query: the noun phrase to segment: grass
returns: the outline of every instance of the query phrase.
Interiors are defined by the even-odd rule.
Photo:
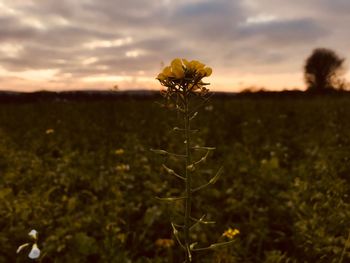
[[[152,100],[139,100],[131,98],[125,100],[80,102],[68,101],[0,104],[0,232],[0,262],[28,262],[27,254],[15,255],[18,245],[27,242],[27,233],[33,228],[39,231],[39,246],[43,252],[42,262],[180,262],[179,248],[171,242],[159,241],[172,239],[172,230],[169,221],[179,217],[169,206],[156,200],[155,196],[179,195],[178,181],[167,174],[161,164],[165,161],[175,167],[181,165],[173,158],[164,159],[154,155],[149,149],[156,148],[177,152],[182,146],[172,130],[178,121],[178,116],[163,110]],[[316,97],[258,97],[250,96],[227,99],[213,99],[211,105],[199,115],[193,124],[201,128],[193,143],[200,145],[216,146],[216,151],[201,170],[203,178],[198,178],[199,185],[208,181],[214,169],[224,166],[222,177],[213,188],[196,197],[195,201],[201,209],[193,209],[193,214],[199,218],[205,210],[209,220],[215,220],[216,224],[207,228],[193,229],[192,238],[209,245],[213,238],[218,242],[225,241],[225,237],[217,237],[231,227],[237,227],[241,232],[232,246],[209,252],[201,252],[195,262],[337,262],[350,260],[350,253],[344,250],[349,231],[350,219],[349,198],[350,118],[349,97],[326,96]]]

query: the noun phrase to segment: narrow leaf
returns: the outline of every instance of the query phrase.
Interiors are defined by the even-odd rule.
[[[186,197],[155,197],[159,200],[164,201],[176,201],[186,199]]]
[[[201,223],[203,220],[205,216],[204,214],[199,220],[195,220],[197,221],[190,227],[190,231],[191,230]]]
[[[205,188],[210,185],[215,184],[219,178],[222,172],[223,168],[224,167],[220,167],[216,174],[215,175],[215,176],[210,179],[209,182],[196,188],[192,189],[192,191],[193,193],[203,189],[204,188]]]
[[[212,151],[216,149],[215,147],[210,147],[198,146],[194,146],[196,147],[192,147],[192,149],[197,150],[205,150]]]
[[[209,183],[211,184],[215,184],[216,182],[219,178],[222,172],[223,168],[224,167],[220,167],[216,174],[213,178],[210,179]]]
[[[199,242],[195,242],[195,243],[190,244],[190,250],[193,250],[194,248],[198,243]]]
[[[151,151],[157,154],[162,155],[166,155],[169,153],[167,151],[159,149],[150,149]]]
[[[175,127],[174,126],[173,131],[179,131],[183,132],[186,131],[185,129],[177,127]],[[189,132],[195,133],[199,131],[199,129],[193,129],[189,130]]]
[[[192,251],[199,251],[210,250],[225,246],[229,245],[235,241],[236,240],[232,240],[232,241],[225,242],[212,244],[208,247],[200,248],[192,249]]]
[[[190,218],[192,221],[197,222],[203,224],[215,224],[215,222],[213,221],[204,221],[204,219],[205,215],[204,215],[199,219],[198,219],[191,217]]]
[[[183,180],[186,180],[186,178],[182,176],[181,176],[178,174],[172,169],[171,169],[164,164],[162,165],[163,167],[166,171],[166,172],[179,178]]]
[[[193,120],[198,114],[198,112],[195,112],[190,118],[190,120]]]
[[[26,243],[18,247],[17,251],[15,252],[18,253],[24,249],[26,247],[30,245],[30,243]]]
[[[209,149],[206,154],[193,164],[195,165],[199,165],[201,163],[207,162],[206,161],[210,152]]]
[[[214,249],[220,247],[226,246],[234,242],[235,242],[235,240],[231,240],[231,241],[224,242],[211,244],[209,247],[209,248]]]
[[[176,228],[174,223],[171,223],[172,229],[173,229],[173,233],[177,241],[182,248],[185,249],[185,247],[182,243],[180,239],[178,234],[178,230]]]
[[[186,158],[187,156],[185,155],[173,153],[168,152],[164,150],[158,149],[150,149],[151,151],[155,153],[163,156],[170,155],[178,157]]]
[[[188,256],[190,263],[192,260],[192,258],[190,246],[187,246],[187,250]]]

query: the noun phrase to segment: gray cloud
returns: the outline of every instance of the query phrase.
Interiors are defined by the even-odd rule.
[[[31,38],[38,33],[38,30],[34,29],[34,28],[24,25],[25,24],[19,22],[15,17],[6,16],[4,17],[0,17],[0,25],[1,23],[0,32],[0,40],[1,42],[8,41],[17,41],[26,40]]]
[[[249,37],[247,38],[263,39],[266,44],[278,46],[289,45],[294,45],[298,44],[302,45],[306,42],[314,42],[318,39],[325,36],[328,33],[327,30],[317,25],[315,21],[311,19],[307,19],[303,18],[303,19],[274,20],[269,22],[257,23],[249,24],[241,27],[239,31],[240,35],[243,39]]]
[[[158,0],[135,0],[131,1],[111,0],[47,0],[29,1],[21,0],[11,1],[0,0],[0,5],[7,7],[0,13],[0,67],[10,71],[17,72],[24,70],[57,69],[59,75],[70,73],[73,78],[103,74],[124,74],[132,76],[143,70],[146,75],[159,71],[160,62],[166,62],[175,57],[185,57],[202,60],[218,69],[230,69],[234,72],[297,72],[305,59],[314,47],[325,46],[342,49],[349,45],[349,39],[343,35],[347,32],[347,23],[350,19],[344,16],[350,11],[350,2],[346,0],[302,0],[288,1],[272,0],[180,0],[176,1]],[[22,47],[13,55],[1,48],[4,45],[17,45]],[[261,15],[272,16],[271,20],[250,22]],[[129,52],[140,52],[139,57],[125,56]],[[95,48],[87,48],[88,43],[97,43]]]

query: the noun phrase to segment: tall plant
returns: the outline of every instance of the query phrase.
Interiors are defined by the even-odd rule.
[[[164,164],[163,165],[165,171],[183,181],[184,191],[184,195],[175,197],[160,198],[161,200],[170,201],[184,201],[183,222],[179,224],[172,222],[171,224],[175,238],[184,251],[186,263],[191,262],[193,252],[213,249],[233,242],[233,240],[227,242],[215,243],[207,247],[197,247],[197,242],[191,240],[191,231],[196,225],[214,223],[205,220],[205,215],[198,219],[194,218],[191,213],[192,207],[192,198],[194,194],[210,185],[214,184],[218,179],[222,171],[221,167],[214,176],[206,183],[200,186],[194,187],[192,176],[198,166],[206,161],[209,155],[216,148],[204,146],[192,146],[192,135],[194,131],[191,126],[191,122],[198,114],[197,110],[210,98],[209,90],[205,87],[210,84],[204,82],[203,78],[211,75],[213,69],[198,61],[194,60],[189,62],[188,60],[176,58],[172,61],[170,66],[165,67],[157,77],[161,84],[166,89],[162,91],[163,96],[174,104],[175,108],[183,119],[182,128],[176,127],[173,129],[182,132],[185,139],[184,150],[184,154],[171,153],[165,150],[152,150],[156,153],[162,155],[169,155],[185,159],[182,174],[176,172]],[[205,153],[197,160],[193,160],[192,155],[192,151],[202,151]],[[195,97],[200,98],[202,103],[196,105],[190,104]]]

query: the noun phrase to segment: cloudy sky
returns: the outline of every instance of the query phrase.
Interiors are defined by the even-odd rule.
[[[213,74],[209,80],[212,90],[227,90],[236,91],[250,86],[263,87],[275,90],[297,88],[304,88],[302,69],[306,58],[316,46],[334,49],[339,55],[350,59],[350,39],[349,35],[350,15],[350,0],[172,0],[0,0],[0,90],[28,90],[109,89],[116,85],[121,89],[138,88],[160,88],[155,77],[162,67],[176,57],[200,60],[213,68]]]

